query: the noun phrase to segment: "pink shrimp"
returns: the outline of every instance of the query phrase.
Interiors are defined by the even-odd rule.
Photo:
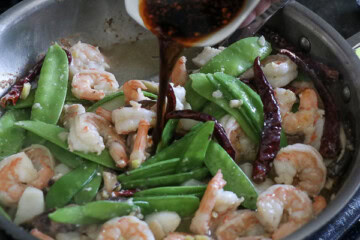
[[[138,80],[129,80],[123,85],[123,89],[126,102],[127,103],[129,103],[131,101],[136,101],[136,102],[147,99],[144,95],[142,91],[142,90],[146,90],[147,88],[142,81]]]
[[[216,202],[217,195],[220,190],[222,190],[226,183],[220,169],[216,175],[212,178],[208,184],[207,188],[203,197],[200,203],[199,209],[196,212],[193,218],[190,226],[190,230],[195,233],[200,234],[206,235],[210,235],[210,221],[212,216],[212,212],[215,206]]]
[[[95,112],[97,114],[100,116],[101,116],[107,120],[107,121],[112,122],[112,112],[101,107],[98,107]]]
[[[131,168],[136,168],[141,165],[141,163],[145,161],[146,158],[145,151],[147,143],[147,136],[150,126],[150,124],[145,120],[140,120],[140,121],[134,145],[133,150],[130,156],[130,164]]]
[[[257,201],[258,218],[266,230],[273,233],[272,238],[275,239],[280,239],[290,234],[295,231],[310,220],[313,215],[312,202],[306,193],[290,185],[282,185],[274,185],[259,195]],[[287,222],[280,224],[285,214],[287,217]]]
[[[93,101],[96,100],[100,100],[105,97],[106,94],[108,94],[118,91],[119,85],[115,78],[113,74],[105,71],[91,70],[86,70],[78,73],[73,77],[72,84],[72,92],[74,96],[80,99],[84,99]]]
[[[177,61],[172,71],[171,76],[171,80],[174,84],[176,86],[181,85],[179,86],[184,86],[188,79],[188,74],[186,68],[186,64],[187,60],[185,56],[181,56]]]
[[[30,234],[37,238],[41,240],[54,240],[53,238],[45,234],[38,230],[38,229],[35,228],[31,230]]]
[[[154,236],[146,222],[142,221],[137,218],[133,216],[126,216],[124,217],[118,217],[110,220],[105,223],[102,227],[100,233],[97,238],[97,240],[116,240],[120,239],[127,240],[155,240]]]
[[[264,235],[265,231],[263,227],[260,223],[255,212],[248,210],[241,210],[239,211],[231,212],[223,217],[220,224],[216,230],[216,235],[218,240],[223,240],[244,239],[241,237],[245,236],[260,235]]]
[[[323,196],[319,195],[314,197],[313,205],[313,209],[314,213],[315,216],[319,214],[325,209],[327,205],[326,200]]]
[[[163,240],[212,240],[212,238],[208,237],[209,236],[199,235],[194,235],[186,233],[174,232],[166,236]]]

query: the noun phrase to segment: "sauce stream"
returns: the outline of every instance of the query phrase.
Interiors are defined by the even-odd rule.
[[[169,80],[172,70],[184,47],[190,47],[195,43],[202,40],[229,23],[239,14],[240,14],[246,0],[141,0],[139,6],[139,11],[146,27],[158,37],[160,49],[160,59],[159,94],[157,104],[157,122],[153,134],[153,138],[155,149],[161,138],[162,130],[164,126],[164,118],[165,106]]]

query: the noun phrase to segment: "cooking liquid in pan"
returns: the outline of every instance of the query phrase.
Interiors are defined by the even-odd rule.
[[[242,11],[244,4],[246,0],[153,0],[140,0],[139,11],[146,27],[158,37],[160,48],[160,66],[159,83],[160,81],[157,109],[157,121],[153,136],[154,144],[156,146],[160,139],[162,130],[164,125],[164,120],[165,98],[167,93],[170,74],[184,47],[192,46],[196,42],[201,40],[207,37],[229,23]]]

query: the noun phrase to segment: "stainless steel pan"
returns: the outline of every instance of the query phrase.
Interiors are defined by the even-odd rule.
[[[26,0],[0,16],[0,47],[1,51],[0,60],[0,96],[6,89],[8,80],[20,76],[35,62],[40,53],[44,53],[52,42],[65,40],[72,43],[80,40],[100,46],[111,62],[111,71],[115,73],[118,80],[122,82],[131,78],[148,78],[157,74],[158,70],[158,49],[156,39],[130,19],[124,10],[123,1],[115,0]],[[330,85],[341,110],[341,116],[353,127],[352,135],[354,139],[354,152],[347,171],[342,180],[343,184],[336,197],[322,214],[287,239],[297,239],[312,238],[312,234],[319,230],[323,237],[330,239],[336,239],[339,235],[338,226],[346,228],[344,219],[338,219],[344,216],[343,210],[359,188],[360,176],[360,164],[358,140],[360,132],[356,117],[360,115],[360,83],[357,78],[360,74],[360,65],[359,61],[346,41],[331,27],[316,15],[298,3],[292,3],[274,17],[269,24],[294,44],[298,44],[300,37],[306,37],[311,43],[311,55],[315,58],[327,63],[337,68],[341,74],[341,82]],[[0,218],[0,227],[17,239],[35,239],[20,229]],[[328,222],[333,223],[330,228],[324,228]],[[359,207],[352,205],[349,210]],[[193,50],[186,52],[191,55]]]

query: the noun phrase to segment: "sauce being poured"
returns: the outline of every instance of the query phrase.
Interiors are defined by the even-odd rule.
[[[160,140],[163,127],[164,127],[164,119],[165,101],[168,89],[169,80],[172,70],[184,47],[192,46],[196,42],[201,40],[207,37],[232,21],[241,11],[246,0],[140,0],[139,11],[146,27],[158,37],[160,48],[160,55],[159,94],[157,102],[157,121],[153,136],[155,147]]]

